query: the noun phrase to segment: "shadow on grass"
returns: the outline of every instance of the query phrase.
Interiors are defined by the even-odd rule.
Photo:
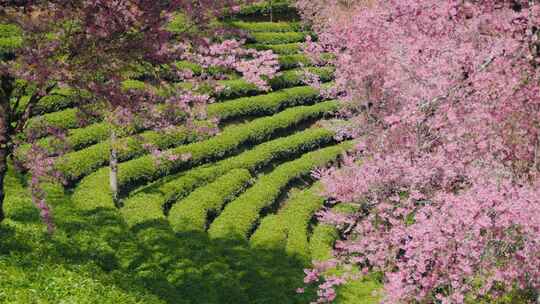
[[[54,236],[48,237],[40,230],[19,229],[28,223],[17,222],[23,215],[12,214],[8,225],[0,224],[0,263],[3,257],[18,257],[15,261],[11,258],[11,264],[26,273],[30,273],[46,265],[61,265],[70,269],[87,269],[81,265],[92,265],[88,275],[99,280],[102,276],[92,273],[97,271],[104,274],[103,284],[111,284],[129,294],[142,295],[156,299],[156,303],[308,303],[313,297],[312,291],[302,295],[295,294],[295,288],[303,286],[303,265],[301,261],[287,255],[282,251],[251,249],[245,241],[232,239],[212,240],[204,233],[191,232],[174,233],[166,221],[151,221],[129,229],[117,211],[110,209],[87,211],[74,210],[67,206],[60,206],[55,209],[57,230]]]

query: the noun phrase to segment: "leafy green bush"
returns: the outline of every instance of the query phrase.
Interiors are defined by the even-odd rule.
[[[292,43],[303,42],[305,41],[306,33],[298,32],[255,32],[250,34],[248,41],[252,43],[265,44],[270,45]]]
[[[299,257],[306,261],[311,261],[311,255],[309,249],[308,234],[309,236],[308,227],[313,216],[323,205],[325,200],[320,194],[321,190],[322,190],[319,184],[302,191],[292,197],[287,203],[281,213],[281,215],[285,222],[289,223],[288,230],[288,236],[286,250],[288,254],[294,255]]]
[[[275,219],[269,220],[263,219],[261,224],[250,239],[251,244],[255,246],[259,246],[263,245],[272,248],[272,245],[279,244],[288,254],[296,256],[308,263],[311,259],[308,240],[308,229],[309,223],[314,213],[322,207],[325,200],[319,194],[321,189],[318,183],[313,186],[300,191],[293,192],[276,215],[274,215]],[[268,240],[274,240],[268,244]]]
[[[130,212],[122,212],[128,218],[130,223],[139,223],[150,220],[163,218],[163,206],[185,197],[199,186],[209,183],[233,170],[241,168],[249,170],[254,174],[260,169],[268,166],[274,162],[292,157],[328,144],[333,142],[334,132],[319,128],[306,130],[287,137],[279,138],[256,146],[252,149],[235,156],[208,166],[203,166],[165,178],[161,183],[157,183],[135,193],[125,203],[125,208]]]
[[[110,142],[102,142],[109,137],[108,126],[104,123],[97,123],[84,128],[70,130],[66,139],[67,143],[75,152],[71,152],[60,158],[58,167],[69,181],[75,181],[108,163]],[[315,90],[309,87],[301,87],[260,96],[234,100],[225,103],[209,105],[208,111],[211,116],[221,116],[223,120],[228,120],[246,115],[259,116],[266,114],[272,114],[281,110],[286,107],[306,103],[311,103],[320,99]],[[162,149],[168,148],[196,140],[193,136],[177,134],[159,139],[154,132],[145,132],[142,138],[157,145]],[[123,161],[146,153],[139,141],[134,138],[122,139],[122,149],[119,157]],[[289,81],[300,80],[300,76],[291,73],[282,75],[281,81],[285,82]],[[38,144],[45,148],[50,147],[51,141],[55,142],[54,138],[46,137],[39,140]],[[25,144],[17,153],[19,159],[24,160],[24,157],[30,146]],[[320,69],[320,74],[324,77],[325,71],[330,78],[330,70]],[[291,78],[288,81],[285,77]],[[55,150],[51,148],[51,153]]]
[[[176,203],[170,211],[168,216],[169,222],[175,231],[205,231],[209,214],[216,214],[220,212],[223,205],[234,198],[248,186],[252,177],[249,171],[245,169],[234,169],[206,186],[197,189],[184,199]]]
[[[307,86],[295,87],[278,91],[263,95],[241,98],[221,103],[216,103],[209,106],[207,111],[209,116],[220,118],[223,121],[245,116],[261,116],[275,113],[285,108],[293,106],[312,103],[321,100],[318,89]]]
[[[335,226],[319,223],[313,230],[310,240],[309,244],[312,258],[315,261],[323,261],[331,259],[333,256],[332,254],[333,246],[335,242],[339,236],[338,232]],[[332,208],[332,211],[346,214],[351,213],[357,210],[354,206],[349,204],[343,203],[338,205],[337,205]]]
[[[301,104],[306,101],[315,100],[317,95],[313,89],[305,87],[304,95],[299,95],[303,90],[294,90],[299,93],[291,97],[291,92],[280,93],[279,95],[272,95],[273,98],[264,99],[255,97],[222,103],[211,104],[208,109],[209,115],[221,117],[225,119],[237,118],[245,115],[258,116],[276,113],[286,106],[292,105],[296,102]],[[75,181],[89,174],[99,167],[108,164],[110,143],[106,141],[66,155],[60,159],[58,167],[69,181]],[[163,149],[169,148],[193,141],[196,139],[193,135],[185,132],[176,133],[171,136],[160,137],[157,132],[146,132],[143,136],[143,141],[150,142]],[[121,140],[121,144],[126,148],[120,150],[119,159],[123,161],[145,154],[145,150],[141,144],[141,140],[132,137]],[[234,137],[230,131],[226,131],[229,137]],[[270,94],[261,96],[270,96]]]
[[[284,88],[289,86],[304,85],[305,83],[304,79],[306,74],[303,69],[297,69],[281,72],[281,75],[273,78],[269,82],[273,89],[277,89]],[[326,82],[330,81],[334,79],[335,67],[308,67],[304,69],[309,73],[319,76],[321,82]]]
[[[262,219],[260,224],[258,228],[252,236],[251,235],[250,242],[251,246],[255,248],[261,248],[271,250],[284,250],[286,246],[287,234],[287,228],[281,218],[281,217],[275,214],[270,214]]]
[[[27,123],[25,130],[33,129],[37,130],[41,129],[45,126],[49,126],[58,128],[63,129],[72,129],[81,127],[81,120],[78,114],[78,109],[70,108],[59,112],[49,113],[31,118]],[[87,123],[97,122],[98,118],[92,117],[87,120]],[[42,131],[41,135],[46,135],[46,133]]]
[[[60,88],[52,91],[51,94],[44,97],[35,105],[32,114],[35,115],[42,115],[48,113],[56,112],[70,107],[74,105],[75,98],[78,98],[75,91],[71,89],[67,88]]]
[[[278,58],[281,70],[286,70],[296,68],[302,66],[308,66],[313,64],[312,60],[310,58],[303,54],[294,54],[290,55],[280,55]]]
[[[296,10],[290,0],[274,0],[270,2],[268,1],[261,1],[257,3],[243,6],[240,11],[235,15],[239,17],[255,16],[266,15],[272,10],[274,14],[295,14]]]
[[[302,30],[302,24],[299,22],[254,22],[238,21],[234,21],[230,23],[234,27],[251,32],[296,32]]]
[[[219,85],[223,86],[224,89],[217,93],[212,94],[219,100],[225,100],[235,98],[247,97],[258,94],[262,92],[257,86],[243,79],[236,79],[232,80],[217,81]],[[301,69],[297,69],[293,70],[282,71],[279,75],[269,80],[269,85],[274,91],[301,85],[305,85],[304,76],[305,72]],[[335,70],[333,67],[308,67],[307,70],[311,73],[318,75],[320,77],[322,82],[325,82],[333,80],[333,74]]]
[[[323,166],[334,160],[343,152],[352,147],[352,142],[346,142],[339,145],[325,148],[305,154],[300,158],[296,160],[282,164],[270,173],[261,177],[254,186],[250,188],[238,198],[227,205],[218,218],[213,222],[208,231],[211,238],[246,238],[259,217],[262,209],[270,207],[276,200],[282,192],[293,180],[310,174],[312,170],[318,167]]]
[[[281,55],[290,55],[300,53],[302,44],[297,42],[297,43],[275,44],[268,45],[264,44],[246,44],[246,48],[250,48],[258,50],[271,50],[275,53]]]
[[[8,53],[12,52],[16,49],[22,46],[23,40],[22,33],[21,29],[17,26],[13,24],[0,24],[0,59],[4,55]]]
[[[97,169],[109,163],[110,147],[110,141],[106,140],[97,144],[81,150],[67,154],[59,158],[57,162],[57,169],[61,172],[68,181],[74,181],[93,172]],[[161,149],[165,149],[195,141],[198,137],[194,134],[183,129],[180,129],[173,132],[166,133],[153,131],[146,131],[139,135],[120,139],[118,143],[119,147],[118,154],[119,161],[125,161],[148,153],[143,144],[148,142]]]
[[[208,161],[225,157],[233,153],[246,144],[256,144],[267,140],[276,134],[289,129],[301,123],[321,117],[338,109],[340,104],[334,100],[310,106],[303,106],[289,109],[270,117],[266,117],[255,120],[246,124],[230,127],[221,134],[207,140],[175,148],[168,151],[176,155],[190,154],[189,160],[163,161],[157,166],[151,156],[146,156],[119,164],[119,186],[123,192],[142,184],[170,174]],[[103,168],[83,179],[74,194],[74,200],[80,207],[107,206],[113,206],[107,181],[108,168]]]

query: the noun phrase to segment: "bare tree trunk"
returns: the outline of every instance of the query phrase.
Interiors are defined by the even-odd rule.
[[[4,221],[5,215],[3,208],[3,205],[5,197],[4,186],[4,182],[5,176],[7,172],[7,162],[9,151],[9,131],[8,108],[5,103],[10,101],[7,101],[0,99],[0,222]]]
[[[118,185],[118,161],[117,140],[117,136],[116,131],[112,125],[110,137],[110,162],[109,160],[110,174],[109,176],[110,180],[110,189],[112,194],[112,198],[114,203],[117,208],[121,208],[120,203]]]
[[[273,6],[272,8],[273,1],[271,0],[269,1],[270,9],[270,22],[273,22]]]
[[[0,222],[1,222],[5,219],[5,215],[3,207],[3,205],[5,197],[4,186],[4,182],[5,176],[7,172],[7,149],[1,148],[0,149]]]

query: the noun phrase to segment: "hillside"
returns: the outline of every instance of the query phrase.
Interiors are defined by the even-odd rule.
[[[326,204],[318,195],[319,186],[311,176],[312,170],[338,163],[342,154],[352,147],[353,141],[337,142],[334,131],[324,128],[323,121],[334,117],[340,106],[336,100],[325,100],[317,90],[305,84],[302,75],[305,69],[320,76],[325,83],[333,80],[332,66],[315,66],[301,52],[301,45],[309,31],[302,26],[293,8],[277,4],[274,9],[273,23],[268,21],[267,8],[260,6],[247,7],[227,23],[248,33],[248,47],[272,50],[279,55],[280,75],[270,81],[271,91],[263,92],[234,73],[220,83],[225,89],[215,94],[216,102],[209,106],[207,114],[220,118],[220,132],[214,136],[198,136],[186,129],[164,136],[153,131],[141,130],[139,135],[161,149],[190,157],[156,163],[133,135],[121,138],[124,148],[120,152],[119,181],[124,205],[119,210],[114,207],[108,187],[108,160],[110,144],[105,123],[95,120],[81,127],[71,101],[70,91],[60,92],[44,101],[35,114],[27,128],[38,128],[43,121],[70,129],[67,139],[74,150],[61,157],[59,168],[68,179],[68,186],[51,185],[48,189],[57,231],[51,238],[45,234],[38,211],[34,208],[25,185],[27,178],[11,170],[8,176],[6,207],[7,220],[0,228],[0,303],[309,303],[316,295],[312,289],[298,295],[295,290],[303,286],[303,269],[311,266],[311,261],[329,258],[333,243],[338,236],[335,228],[317,224],[314,214]],[[373,280],[345,286],[337,303],[377,303],[371,292],[379,286]],[[146,85],[143,81],[135,79],[125,84],[131,87]],[[210,72],[183,62],[196,73]]]

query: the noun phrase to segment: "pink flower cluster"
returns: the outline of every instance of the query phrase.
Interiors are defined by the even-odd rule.
[[[277,73],[279,66],[278,57],[271,51],[257,51],[253,49],[246,49],[242,47],[244,41],[230,40],[226,40],[222,42],[213,44],[207,41],[208,47],[201,47],[195,54],[186,54],[184,58],[200,63],[203,67],[218,66],[235,70],[243,74],[244,78],[248,81],[255,84],[260,88],[265,90],[269,90],[266,80],[273,78]]]
[[[324,194],[338,202],[354,202],[362,207],[353,217],[322,213],[320,220],[339,225],[345,240],[336,244],[335,257],[344,265],[353,265],[385,272],[385,303],[461,303],[483,299],[492,299],[512,291],[534,292],[540,288],[540,178],[540,54],[539,50],[540,4],[535,2],[492,0],[470,1],[401,0],[397,1],[373,1],[372,5],[359,7],[346,19],[333,20],[328,8],[319,17],[325,20],[318,33],[319,45],[307,47],[315,56],[323,50],[335,54],[336,89],[343,97],[350,120],[336,127],[342,132],[361,138],[356,159],[347,162],[342,168],[323,172]]]

